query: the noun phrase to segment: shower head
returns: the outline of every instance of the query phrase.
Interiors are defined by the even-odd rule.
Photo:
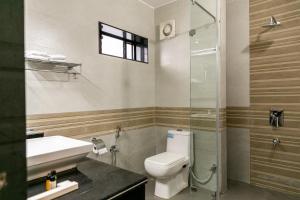
[[[269,20],[268,24],[262,26],[265,27],[270,28],[278,26],[280,26],[281,23],[279,21],[278,22],[274,16],[271,16]]]

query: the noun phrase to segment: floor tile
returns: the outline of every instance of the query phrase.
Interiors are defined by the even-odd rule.
[[[225,194],[221,195],[221,200],[300,200],[300,197],[289,196],[284,194],[273,191],[263,189],[247,184],[234,181],[230,181],[229,188]],[[211,192],[206,190],[199,190],[195,192],[187,188],[174,197],[169,200],[212,200]],[[146,200],[163,200],[155,196],[154,195],[154,191],[155,183],[152,179],[146,186]]]

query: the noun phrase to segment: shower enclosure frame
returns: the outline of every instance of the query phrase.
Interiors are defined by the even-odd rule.
[[[222,186],[221,187],[222,182],[228,180],[221,180],[221,178],[228,178],[226,177],[222,177],[222,171],[221,152],[222,148],[221,127],[220,119],[221,99],[220,97],[221,93],[221,66],[222,62],[221,57],[222,56],[221,43],[222,36],[221,35],[221,21],[222,17],[221,12],[221,0],[216,0],[216,17],[212,14],[199,3],[195,0],[191,0],[191,11],[193,6],[197,6],[201,9],[208,15],[212,18],[216,27],[215,37],[216,37],[215,49],[216,75],[216,80],[215,84],[216,96],[215,100],[216,102],[215,107],[216,111],[215,126],[216,138],[215,142],[217,150],[216,151],[216,162],[217,166],[216,175],[216,190],[214,194],[216,200],[220,199],[220,195]],[[191,109],[193,108],[192,101],[192,80],[191,82],[192,76],[192,54],[190,54],[190,105]],[[192,33],[196,33],[196,29],[191,29],[190,34],[190,44],[191,46],[191,41]],[[192,23],[193,17],[191,12],[191,27]],[[193,132],[192,126],[190,125],[191,132]],[[192,50],[192,45],[189,49]]]

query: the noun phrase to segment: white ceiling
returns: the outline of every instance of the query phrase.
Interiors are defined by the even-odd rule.
[[[177,0],[141,0],[139,1],[143,2],[149,6],[155,9],[156,8],[160,7],[173,2]]]

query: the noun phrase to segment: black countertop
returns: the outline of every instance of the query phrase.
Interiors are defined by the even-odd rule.
[[[66,180],[75,181],[79,183],[79,189],[58,198],[58,200],[98,200],[107,199],[113,197],[118,194],[132,187],[144,182],[145,184],[147,181],[147,177],[116,167],[106,164],[102,162],[91,160],[89,159],[78,164],[77,169],[74,169],[63,174],[58,174],[58,183]],[[34,183],[29,183],[27,191],[27,196],[30,197],[45,191],[44,186],[44,182],[38,182]]]

